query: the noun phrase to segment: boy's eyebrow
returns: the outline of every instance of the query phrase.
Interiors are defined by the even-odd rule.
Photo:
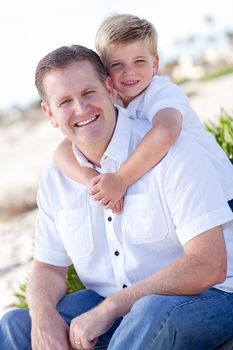
[[[112,63],[121,61],[124,59],[119,58],[117,59],[112,59],[108,60],[108,63]],[[139,56],[135,56],[134,59],[144,58],[145,60],[146,56],[145,55],[141,55]]]

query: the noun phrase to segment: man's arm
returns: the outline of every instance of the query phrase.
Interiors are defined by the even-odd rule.
[[[190,295],[200,293],[216,284],[225,280],[226,276],[226,257],[225,244],[221,226],[217,226],[197,236],[186,243],[184,247],[185,255],[179,259],[148,278],[124,289],[107,298],[98,306],[92,310],[74,319],[71,324],[70,334],[72,334],[71,343],[73,338],[81,339],[83,347],[88,349],[91,348],[99,336],[109,329],[116,319],[127,314],[135,303],[139,299],[147,295],[155,294],[168,295]]]
[[[29,283],[27,291],[27,298],[30,310],[30,314],[32,322],[31,336],[32,348],[34,350],[49,350],[53,349],[60,350],[68,350],[72,349],[69,343],[68,337],[69,329],[68,327],[56,310],[56,306],[60,299],[65,295],[66,291],[65,277],[66,277],[67,268],[59,267],[35,261],[32,274]]]
[[[123,315],[129,311],[134,303],[143,296],[152,294],[171,295],[192,295],[201,293],[216,284],[223,282],[226,277],[226,253],[224,240],[221,226],[217,226],[199,235],[187,242],[184,246],[185,255],[153,275],[144,280],[139,282],[134,285],[123,290],[107,299],[106,303],[112,304],[112,308]],[[120,303],[120,298],[122,302],[124,297],[124,304]]]

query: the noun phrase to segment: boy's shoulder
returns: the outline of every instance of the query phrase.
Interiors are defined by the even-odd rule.
[[[176,84],[174,84],[168,76],[161,76],[157,75],[153,77],[150,83],[145,91],[147,92],[145,93],[151,92],[156,93],[161,91],[161,90],[169,88],[174,87],[178,88]]]

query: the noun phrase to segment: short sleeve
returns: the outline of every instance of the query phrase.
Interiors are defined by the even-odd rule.
[[[55,219],[55,209],[51,204],[51,194],[49,190],[50,184],[50,180],[48,175],[44,174],[40,186],[37,197],[38,209],[38,214],[36,224],[35,246],[34,253],[34,259],[50,264],[63,267],[71,265],[71,261],[67,254],[63,244],[57,231]]]
[[[167,108],[173,108],[178,110],[181,114],[184,119],[189,103],[187,98],[180,88],[174,84],[170,82],[170,80],[161,78],[161,82],[152,81],[151,85],[148,88],[148,90],[145,95],[143,108],[145,117],[152,123],[154,116],[161,110]]]
[[[233,220],[233,214],[229,207],[222,188],[220,184],[214,169],[211,163],[197,143],[184,133],[182,134],[167,156],[167,170],[165,175],[164,188],[166,199],[178,237],[182,245],[196,236],[214,227]]]

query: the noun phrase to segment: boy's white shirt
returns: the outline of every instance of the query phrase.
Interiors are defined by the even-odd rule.
[[[116,105],[124,110],[125,114],[130,118],[145,119],[152,123],[153,119],[160,110],[167,108],[173,108],[179,111],[183,117],[182,130],[184,131],[194,138],[201,146],[212,163],[217,173],[225,194],[228,201],[233,199],[233,166],[226,155],[216,141],[213,136],[206,132],[204,125],[190,105],[188,99],[179,87],[171,82],[169,78],[164,76],[154,76],[149,86],[139,95],[132,100],[126,108],[123,107],[119,98],[117,98]]]

